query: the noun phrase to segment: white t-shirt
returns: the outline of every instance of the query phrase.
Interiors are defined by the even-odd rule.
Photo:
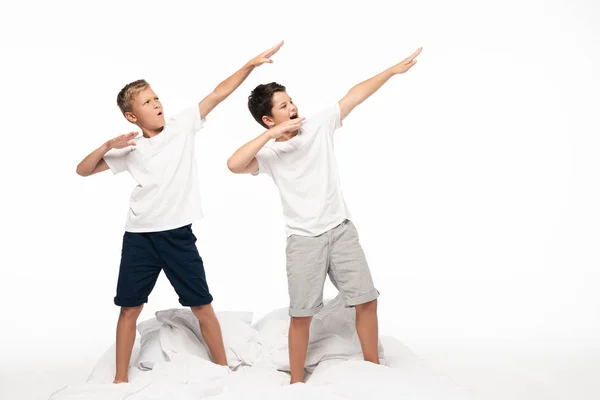
[[[261,149],[256,156],[259,168],[258,173],[264,173],[272,177],[279,190],[286,227],[287,235],[317,236],[336,226],[351,216],[342,194],[337,163],[334,152],[333,135],[335,130],[341,127],[340,112],[338,103],[306,119],[300,131],[295,137],[283,142],[270,142]]]
[[[173,229],[184,226],[203,217],[200,200],[200,190],[195,155],[195,133],[203,127],[203,122],[200,116],[199,107],[195,105],[171,117],[166,123],[162,132],[151,138],[140,136],[135,139],[136,145],[121,149],[112,149],[103,157],[113,174],[128,171],[138,184],[132,192],[125,230],[129,232],[155,232]]]

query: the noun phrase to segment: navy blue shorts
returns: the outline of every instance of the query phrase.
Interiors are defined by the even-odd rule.
[[[196,245],[196,238],[190,225],[179,228],[159,232],[139,233],[125,232],[123,239],[122,253],[117,288],[117,294],[114,301],[117,306],[128,307],[134,307],[147,303],[149,295],[153,289],[161,270],[164,270],[166,275],[179,297],[179,301],[182,306],[197,306],[210,304],[213,299],[208,288],[202,259],[199,254]]]

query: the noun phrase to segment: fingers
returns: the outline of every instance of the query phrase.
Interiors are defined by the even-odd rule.
[[[288,121],[288,125],[291,127],[297,127],[301,126],[305,119],[305,117],[297,117],[299,118],[292,119]]]
[[[422,51],[422,47],[418,48],[413,54],[404,60],[404,63],[408,64],[412,62],[421,52]]]
[[[122,134],[111,140],[128,140],[136,137],[137,136],[137,132],[133,131],[125,134]]]
[[[419,48],[409,57],[411,60],[417,57],[422,51],[422,47]]]
[[[283,39],[281,42],[280,42],[276,45],[263,53],[264,57],[268,58],[275,54],[282,46],[284,43]]]
[[[136,137],[138,133],[134,131],[133,131],[129,133],[128,133],[126,138],[127,142],[127,145],[135,146],[136,144],[137,143],[133,140],[130,140]]]
[[[270,49],[268,51],[269,55],[270,53],[271,55],[275,53],[283,46],[284,42],[283,40],[278,43],[278,44],[274,46]]]
[[[289,129],[294,130],[298,129],[303,125],[304,119],[305,118],[298,118],[291,120],[293,122],[289,125]]]
[[[133,140],[138,134],[138,132],[133,131],[128,133],[120,135],[108,141],[109,148],[123,148],[127,146],[135,146],[136,144],[135,140]]]
[[[282,123],[281,125],[283,132],[292,132],[298,130],[302,125],[305,119],[305,117],[300,117],[298,118],[292,119]]]

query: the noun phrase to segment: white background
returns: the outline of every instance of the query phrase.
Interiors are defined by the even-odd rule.
[[[128,197],[135,182],[126,174],[115,176],[108,172],[84,179],[75,174],[77,162],[106,140],[135,128],[122,118],[114,100],[123,84],[145,77],[161,98],[167,115],[195,103],[252,57],[283,39],[287,41],[270,65],[262,66],[210,116],[196,143],[206,219],[193,225],[217,310],[251,310],[258,317],[287,303],[283,224],[277,190],[267,177],[236,176],[227,171],[226,160],[237,147],[262,132],[246,108],[247,95],[257,84],[274,81],[284,84],[304,116],[338,100],[355,84],[391,66],[423,46],[417,65],[405,75],[397,76],[350,115],[336,136],[336,150],[345,194],[380,293],[380,332],[395,336],[452,377],[492,398],[531,399],[595,398],[600,361],[600,214],[598,113],[600,86],[600,6],[592,1],[371,1],[349,5],[346,1],[155,2],[146,0],[110,5],[105,2],[13,2],[0,15],[2,150],[0,158],[2,201],[0,398],[44,398],[64,385],[84,380],[101,353],[113,342],[118,310],[113,304]],[[156,310],[180,306],[166,278],[162,274],[140,318],[150,318]],[[336,294],[328,282],[326,296]]]

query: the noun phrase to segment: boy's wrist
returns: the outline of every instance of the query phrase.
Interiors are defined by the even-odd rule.
[[[263,135],[267,135],[266,136],[268,140],[267,141],[271,139],[276,139],[278,136],[277,128],[275,127],[273,127],[264,132]]]
[[[390,67],[386,70],[384,72],[384,76],[389,79],[399,73],[397,72],[396,72],[394,68],[396,66],[391,66],[393,67]]]
[[[260,135],[262,139],[266,140],[268,142],[272,137],[271,135],[272,133],[270,129],[265,131]]]

